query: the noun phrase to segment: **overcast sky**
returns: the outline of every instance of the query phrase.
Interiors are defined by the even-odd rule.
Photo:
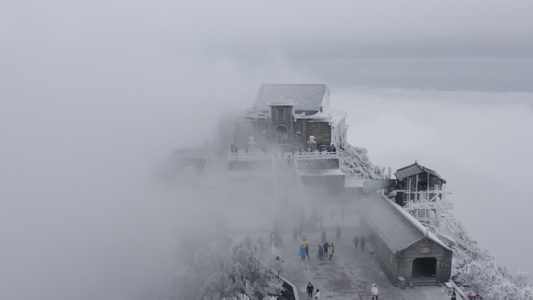
[[[442,3],[381,1],[377,2],[272,1],[261,3],[246,1],[196,1],[188,3],[171,1],[45,1],[0,1],[0,225],[1,299],[93,299],[97,298],[144,299],[157,294],[158,284],[173,268],[168,266],[175,244],[167,239],[178,225],[170,212],[177,209],[169,194],[149,184],[154,165],[176,147],[201,145],[214,137],[219,111],[250,106],[261,83],[325,83],[330,87],[333,105],[348,111],[350,143],[368,148],[373,163],[398,169],[417,160],[440,173],[449,182],[458,214],[476,238],[512,268],[517,269],[533,243],[524,229],[532,227],[527,189],[532,165],[527,151],[532,143],[533,44],[532,3],[524,1],[447,1]]]

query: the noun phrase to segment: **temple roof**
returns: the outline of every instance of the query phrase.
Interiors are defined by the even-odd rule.
[[[326,85],[322,84],[262,84],[259,90],[254,106],[254,108],[262,111],[268,111],[270,103],[279,105],[284,102],[295,106],[295,111],[319,111],[320,107],[329,106],[329,91]]]
[[[418,174],[426,172],[427,173],[443,180],[444,181],[436,172],[430,169],[420,165],[416,162],[413,164],[397,170],[394,174],[399,181],[401,181],[406,178]]]

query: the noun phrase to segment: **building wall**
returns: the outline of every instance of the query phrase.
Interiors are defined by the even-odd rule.
[[[417,184],[417,175],[410,176],[403,179],[400,183],[400,187],[407,190],[410,188],[412,191],[417,190],[422,190],[433,189],[436,185],[439,189],[445,181],[437,177],[426,172],[422,172],[418,174],[418,187]],[[429,182],[427,181],[429,176]]]
[[[413,261],[418,258],[433,257],[437,260],[437,265],[435,277],[436,277],[437,281],[442,283],[447,281],[451,278],[452,258],[452,252],[439,244],[427,238],[425,238],[414,244],[405,250],[398,256],[399,264],[398,273],[409,281],[411,281]]]
[[[297,165],[298,163],[298,169],[302,170],[313,169],[338,169],[339,167],[339,159],[337,158],[333,158],[329,159],[305,159],[298,160]]]
[[[431,190],[435,188],[441,189],[445,181],[442,179],[426,172],[422,172],[418,174],[418,186],[417,183],[417,175],[410,176],[403,179],[398,185],[399,189],[413,191],[422,191]],[[415,194],[411,194],[408,200],[409,196],[405,193],[398,193],[396,197],[396,203],[402,205],[409,200],[414,201],[416,196]],[[429,194],[430,198],[434,196],[433,194]]]
[[[371,232],[368,238],[368,242],[373,246],[375,255],[376,255],[384,272],[387,276],[391,282],[395,283],[397,281],[397,277],[400,276],[398,270],[398,261],[394,254],[388,248],[377,236],[372,233],[372,229],[368,227],[365,222],[367,230]]]
[[[345,119],[343,119],[337,125],[333,127],[332,125],[331,130],[331,143],[336,145],[337,148],[344,148],[344,147],[347,142],[347,132],[345,124]]]
[[[288,138],[287,143],[292,143],[294,136],[294,121],[293,106],[271,106],[271,120],[269,126],[268,133],[268,137],[270,142],[277,143],[279,142],[276,135],[276,128],[281,125],[285,126],[288,131]]]
[[[271,107],[271,119],[273,123],[280,123],[292,122],[294,117],[293,116],[293,106],[287,105],[288,106],[277,105]]]
[[[229,170],[261,170],[261,169],[269,171],[272,170],[272,164],[271,160],[267,159],[263,160],[249,160],[251,161],[229,160],[228,162],[228,166]]]
[[[325,191],[332,191],[343,190],[345,186],[345,175],[326,175],[322,176],[316,175],[309,176],[301,175],[301,181],[305,188],[312,190]]]
[[[233,122],[233,142],[238,143],[243,143],[247,142],[249,137],[253,135],[258,145],[263,145],[267,143],[277,143],[275,130],[277,126],[282,125],[286,126],[288,130],[288,139],[287,143],[306,149],[308,145],[309,136],[315,136],[315,140],[317,141],[317,145],[335,143],[339,148],[341,141],[346,139],[345,134],[344,125],[336,127],[335,141],[332,141],[332,129],[328,122],[310,121],[306,119],[297,119],[295,123],[291,106],[276,106],[271,108],[271,119],[267,120],[263,119],[235,119]]]
[[[362,218],[361,223],[361,231],[367,233],[367,240],[372,246],[382,268],[384,272],[392,283],[396,283],[400,275],[408,282],[412,280],[412,273],[413,261],[418,258],[433,257],[437,260],[436,278],[438,282],[447,282],[451,276],[451,272],[452,252],[439,244],[427,238],[422,239],[396,255],[390,251],[388,247],[374,234],[372,228]]]
[[[305,137],[307,141],[311,135],[315,136],[315,141],[317,141],[317,145],[324,144],[330,144],[331,142],[331,127],[328,122],[306,122],[306,133],[307,135]]]

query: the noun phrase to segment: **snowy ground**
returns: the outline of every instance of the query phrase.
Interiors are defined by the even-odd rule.
[[[450,298],[444,294],[444,288],[435,286],[427,287],[418,287],[402,289],[393,286],[382,271],[374,257],[367,251],[356,250],[351,241],[357,232],[352,224],[355,224],[347,218],[344,223],[334,219],[327,219],[326,224],[327,240],[335,244],[335,255],[332,261],[326,260],[322,261],[318,260],[316,246],[320,240],[320,232],[308,232],[307,236],[310,243],[310,260],[301,261],[298,255],[301,239],[295,241],[290,232],[284,232],[283,237],[284,244],[274,251],[284,259],[284,269],[281,275],[297,287],[300,299],[307,299],[305,288],[310,281],[316,288],[320,289],[322,299],[350,300],[355,299],[371,299],[370,290],[372,283],[376,283],[380,291],[380,299],[411,300],[445,300]],[[343,230],[340,239],[334,239],[335,230],[334,223],[338,221]],[[268,242],[270,237],[266,233],[251,236],[254,241],[260,236]],[[270,252],[264,255],[269,256]]]

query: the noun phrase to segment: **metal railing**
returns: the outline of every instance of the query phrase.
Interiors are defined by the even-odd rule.
[[[337,152],[320,152],[317,151],[313,152],[294,152],[294,158],[302,160],[303,159],[332,159],[339,158],[339,156]]]
[[[239,152],[236,153],[228,152],[228,160],[242,161],[263,160],[267,160],[272,158],[272,153],[266,152],[249,152],[245,153]]]

